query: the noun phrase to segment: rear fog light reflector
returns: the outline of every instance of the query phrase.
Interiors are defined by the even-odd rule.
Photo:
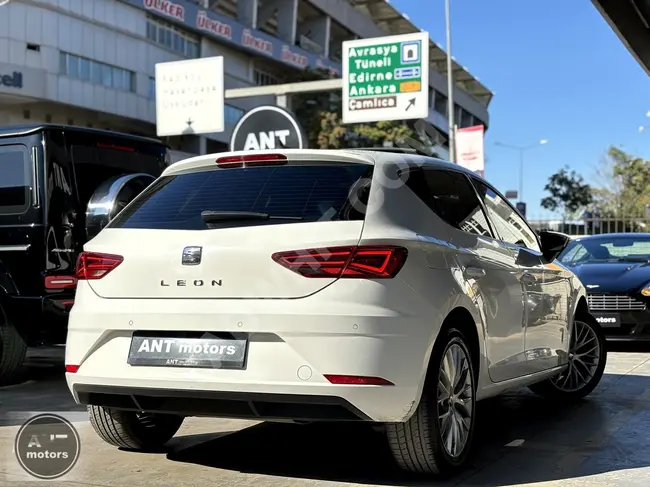
[[[44,284],[46,289],[71,289],[76,287],[77,283],[77,279],[75,276],[60,275],[56,276],[46,276],[44,280]]]
[[[383,378],[379,377],[354,376],[348,375],[333,375],[327,374],[323,376],[331,383],[338,385],[366,385],[389,386],[393,386],[393,383]]]
[[[78,365],[66,364],[65,369],[67,373],[76,373],[78,370],[80,366]]]

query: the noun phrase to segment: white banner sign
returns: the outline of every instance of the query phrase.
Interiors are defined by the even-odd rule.
[[[156,118],[157,136],[168,136],[188,134],[219,133],[224,131],[224,65],[222,56],[155,64]]]
[[[469,127],[456,130],[456,161],[459,165],[479,174],[484,177],[485,166],[484,147],[484,125]]]

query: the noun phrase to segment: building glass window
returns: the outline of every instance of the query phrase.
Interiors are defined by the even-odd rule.
[[[90,60],[84,58],[80,58],[79,61],[79,79],[80,79],[84,81],[89,81],[90,79]]]
[[[60,52],[60,68],[61,74],[66,76],[84,81],[88,81],[94,84],[101,84],[109,88],[123,91],[136,92],[135,79],[135,73],[132,71],[102,63],[68,53]]]
[[[75,78],[79,78],[79,73],[78,66],[79,58],[75,56],[68,56],[66,66],[68,76]]]
[[[262,71],[258,69],[254,69],[254,83],[259,86],[267,86],[272,85],[279,84],[278,79],[274,76],[266,72]]]
[[[447,117],[447,97],[443,94],[439,92],[435,92],[434,110],[443,116]]]
[[[463,109],[461,109],[461,113],[460,126],[463,128],[467,127],[471,127],[473,124],[473,117],[470,113]]]
[[[166,48],[179,53],[189,58],[195,58],[199,57],[200,50],[199,48],[200,44],[199,37],[191,33],[164,21],[150,17],[147,20],[147,30],[146,35],[149,40]]]
[[[241,109],[227,104],[224,107],[224,121],[226,125],[235,125],[243,116],[245,112]]]
[[[112,87],[112,71],[111,66],[106,65],[102,65],[102,84],[107,87]]]
[[[151,99],[155,99],[155,78],[153,77],[149,77],[148,80],[148,97]]]

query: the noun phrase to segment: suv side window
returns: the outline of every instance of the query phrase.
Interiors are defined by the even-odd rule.
[[[481,198],[487,210],[489,218],[496,232],[501,240],[507,243],[530,249],[537,252],[541,252],[538,241],[535,234],[516,210],[493,190],[479,180],[473,178],[473,181]]]
[[[31,179],[31,159],[26,147],[22,145],[6,145],[0,147],[0,214],[20,214],[27,210],[30,204],[30,193],[32,184]]]
[[[464,174],[452,171],[426,169],[410,170],[407,184],[438,216],[448,224],[462,231],[478,235],[492,237],[492,233],[475,192],[469,181]]]

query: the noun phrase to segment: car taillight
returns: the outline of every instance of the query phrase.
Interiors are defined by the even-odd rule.
[[[123,257],[118,255],[89,252],[82,252],[79,256],[76,269],[76,276],[78,280],[96,280],[101,279],[123,262]]]
[[[395,246],[347,246],[322,249],[309,249],[274,253],[271,259],[290,270],[308,278],[363,278],[367,279],[394,278],[403,266],[408,254],[407,249]]]
[[[253,167],[279,165],[285,165],[288,161],[286,156],[282,154],[252,154],[248,155],[227,156],[216,159],[216,164],[221,168],[232,168]]]

